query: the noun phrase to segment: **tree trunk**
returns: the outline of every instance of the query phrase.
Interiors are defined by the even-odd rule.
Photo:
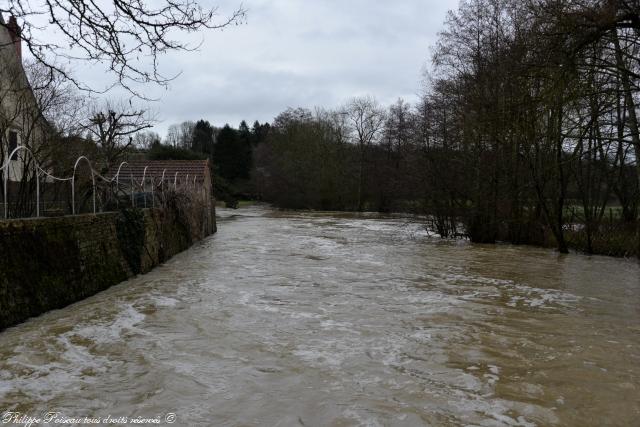
[[[615,47],[617,67],[621,78],[624,94],[629,116],[629,126],[636,159],[640,159],[640,135],[635,103],[631,89],[629,78],[629,73],[623,59],[621,48],[617,33],[617,29],[613,31],[613,38]],[[640,185],[640,161],[636,161],[636,168],[639,187]]]

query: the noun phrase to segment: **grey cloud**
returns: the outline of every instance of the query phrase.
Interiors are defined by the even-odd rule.
[[[243,119],[269,121],[287,107],[336,107],[354,95],[371,94],[387,104],[399,97],[415,102],[423,66],[429,59],[429,45],[433,44],[445,18],[447,10],[456,7],[458,1],[410,0],[399,2],[375,2],[360,0],[345,1],[245,0],[244,5],[248,10],[248,24],[193,36],[193,43],[203,42],[200,51],[167,55],[161,64],[167,74],[183,71],[167,92],[157,90],[154,94],[162,94],[162,100],[152,107],[163,121],[155,129],[163,135],[170,124],[184,120],[208,119],[215,125],[229,124],[236,125]],[[231,10],[240,4],[231,0],[211,0],[220,6],[220,14]]]

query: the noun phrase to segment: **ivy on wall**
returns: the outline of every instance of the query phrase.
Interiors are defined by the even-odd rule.
[[[130,268],[133,274],[139,274],[142,270],[142,266],[141,255],[143,251],[145,239],[145,225],[144,214],[142,210],[137,208],[130,208],[128,209],[122,209],[119,213],[116,222],[116,229],[117,237],[122,253]]]

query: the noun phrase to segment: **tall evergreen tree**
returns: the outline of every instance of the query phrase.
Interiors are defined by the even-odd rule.
[[[266,122],[264,124],[260,124],[259,121],[255,121],[251,130],[252,136],[252,142],[255,147],[265,141],[270,130],[270,124]]]
[[[203,120],[199,120],[194,127],[191,145],[191,149],[196,152],[206,154],[209,158],[213,158],[214,146],[214,130],[208,121]]]
[[[215,161],[214,163],[218,174],[226,180],[232,182],[240,178],[244,178],[248,177],[248,173],[243,168],[243,147],[241,143],[238,130],[231,128],[227,123],[220,131],[216,140],[214,153]]]
[[[249,178],[252,166],[253,137],[247,123],[243,120],[239,126],[238,133],[240,145],[238,152],[239,156],[239,164],[241,177],[245,179]]]

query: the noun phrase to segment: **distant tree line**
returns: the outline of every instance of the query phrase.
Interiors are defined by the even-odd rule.
[[[274,121],[265,143],[257,147],[255,154],[254,179],[257,193],[265,200],[287,208],[360,211],[371,210],[385,212],[418,209],[422,195],[423,183],[420,179],[420,168],[411,152],[415,150],[411,140],[409,127],[414,124],[410,119],[411,112],[408,105],[401,100],[386,112],[372,97],[353,98],[342,108],[332,111],[319,109],[313,112],[305,109],[290,109],[280,114]]]
[[[171,125],[163,142],[159,136],[152,132],[144,132],[137,135],[135,139],[138,143],[136,147],[146,152],[146,157],[152,160],[187,160],[210,159],[212,167],[215,188],[218,198],[232,204],[239,198],[249,199],[257,197],[251,179],[251,173],[253,166],[253,153],[256,146],[265,140],[270,127],[268,123],[260,124],[257,120],[250,129],[246,122],[242,121],[237,129],[227,124],[221,128],[214,127],[207,120],[198,120],[197,122],[187,121],[180,124]]]
[[[463,0],[457,10],[450,12],[434,49],[432,72],[427,76],[420,102],[413,107],[401,100],[384,110],[372,98],[356,98],[334,111],[287,110],[275,119],[266,143],[257,148],[253,173],[259,195],[283,207],[329,209],[414,210],[428,215],[434,228],[443,236],[465,235],[475,242],[490,243],[500,240],[520,244],[554,244],[563,253],[573,246],[591,253],[631,254],[639,252],[638,224],[640,164],[639,108],[640,74],[640,2],[607,0]]]

